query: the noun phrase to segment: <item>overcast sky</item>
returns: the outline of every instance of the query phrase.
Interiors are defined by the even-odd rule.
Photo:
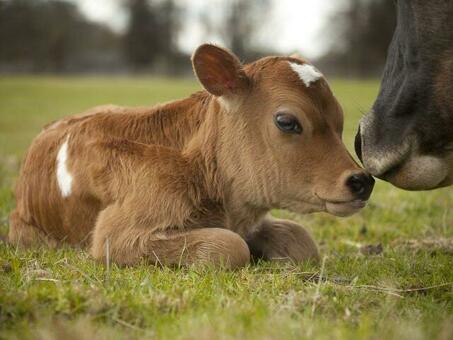
[[[334,8],[336,1],[308,0],[275,0],[269,17],[264,19],[261,33],[260,42],[282,53],[300,52],[307,57],[314,57],[324,52],[326,38],[322,31],[327,19]],[[205,37],[203,31],[198,20],[198,15],[205,5],[215,6],[215,0],[176,0],[180,3],[184,3],[188,10],[186,20],[183,24],[179,45],[185,52],[191,52],[198,45],[208,38],[210,42],[222,42],[215,36]],[[121,0],[69,0],[78,4],[83,14],[92,20],[106,23],[117,31],[123,30],[127,22],[127,16],[121,8]]]

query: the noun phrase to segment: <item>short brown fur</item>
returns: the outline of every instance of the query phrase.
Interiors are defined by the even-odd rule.
[[[17,207],[10,217],[10,243],[26,246],[45,244],[55,246],[64,243],[88,248],[95,259],[104,260],[107,250],[112,261],[124,265],[132,265],[142,260],[163,265],[221,264],[231,268],[242,267],[250,261],[250,254],[268,259],[283,258],[298,262],[319,257],[317,247],[308,233],[300,226],[292,222],[272,219],[267,213],[273,208],[285,208],[301,213],[329,210],[327,202],[349,202],[355,198],[344,186],[346,176],[362,171],[349,155],[341,141],[343,118],[341,109],[323,78],[307,88],[287,63],[304,63],[299,58],[269,57],[243,67],[237,58],[227,51],[212,45],[203,45],[194,53],[193,62],[195,71],[206,90],[181,100],[150,108],[97,107],[83,114],[64,118],[47,126],[32,143],[23,163],[16,190]],[[304,129],[302,135],[285,135],[273,125],[272,114],[283,108],[296,114]],[[70,195],[63,197],[57,181],[57,155],[61,146],[67,139],[68,145],[67,169],[73,178]],[[329,212],[340,214],[348,214],[355,211],[334,211]]]

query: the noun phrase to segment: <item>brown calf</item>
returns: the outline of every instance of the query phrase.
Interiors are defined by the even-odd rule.
[[[298,261],[318,257],[317,247],[307,232],[294,222],[273,219],[267,215],[271,208],[287,209],[300,213],[326,211],[336,215],[349,215],[363,207],[371,192],[373,181],[351,158],[341,140],[343,121],[342,111],[321,74],[312,66],[297,58],[285,57],[267,57],[245,67],[230,52],[212,45],[203,45],[194,52],[193,65],[195,72],[206,91],[197,93],[188,98],[152,108],[124,108],[112,106],[97,107],[83,114],[62,119],[47,126],[33,142],[26,156],[16,188],[17,209],[11,214],[9,238],[11,243],[26,246],[43,243],[53,245],[64,242],[74,245],[87,246],[95,259],[103,259],[108,251],[111,259],[118,264],[132,265],[143,259],[164,265],[207,263],[224,264],[232,268],[242,266],[249,262],[250,254],[266,259],[283,258]]]

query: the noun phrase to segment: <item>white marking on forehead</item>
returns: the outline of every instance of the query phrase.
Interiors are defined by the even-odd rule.
[[[62,195],[63,197],[67,197],[71,194],[71,190],[73,178],[69,172],[67,166],[68,150],[68,146],[69,134],[65,141],[60,148],[57,157],[57,169],[56,173],[57,177],[57,181]]]
[[[311,83],[312,83],[318,80],[322,77],[323,77],[323,74],[318,71],[313,65],[307,64],[298,64],[293,62],[289,62],[291,68],[297,73],[299,77],[304,83],[307,87],[310,87]]]

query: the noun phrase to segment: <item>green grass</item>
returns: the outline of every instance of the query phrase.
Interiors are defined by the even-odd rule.
[[[453,227],[453,189],[419,193],[404,192],[378,180],[370,205],[357,215],[347,218],[337,218],[323,214],[301,216],[277,210],[274,214],[299,221],[309,229],[319,243],[325,262],[323,270],[311,263],[297,266],[261,263],[233,272],[205,269],[162,269],[143,265],[133,268],[113,268],[109,271],[89,258],[86,252],[72,249],[22,251],[0,243],[0,338],[89,339],[143,338],[148,337],[176,339],[256,338],[278,339],[295,338],[340,339],[362,338],[375,339],[451,339],[453,335]],[[199,88],[195,82],[157,79],[103,78],[57,78],[7,77],[0,80],[0,234],[6,234],[8,227],[8,215],[14,205],[12,189],[18,166],[18,158],[43,125],[53,119],[101,104],[146,105],[182,97]],[[332,87],[346,111],[345,141],[350,148],[361,111],[369,109],[378,88],[376,81],[339,81],[332,81]],[[359,246],[382,243],[383,253],[376,255],[364,255],[359,250]]]

